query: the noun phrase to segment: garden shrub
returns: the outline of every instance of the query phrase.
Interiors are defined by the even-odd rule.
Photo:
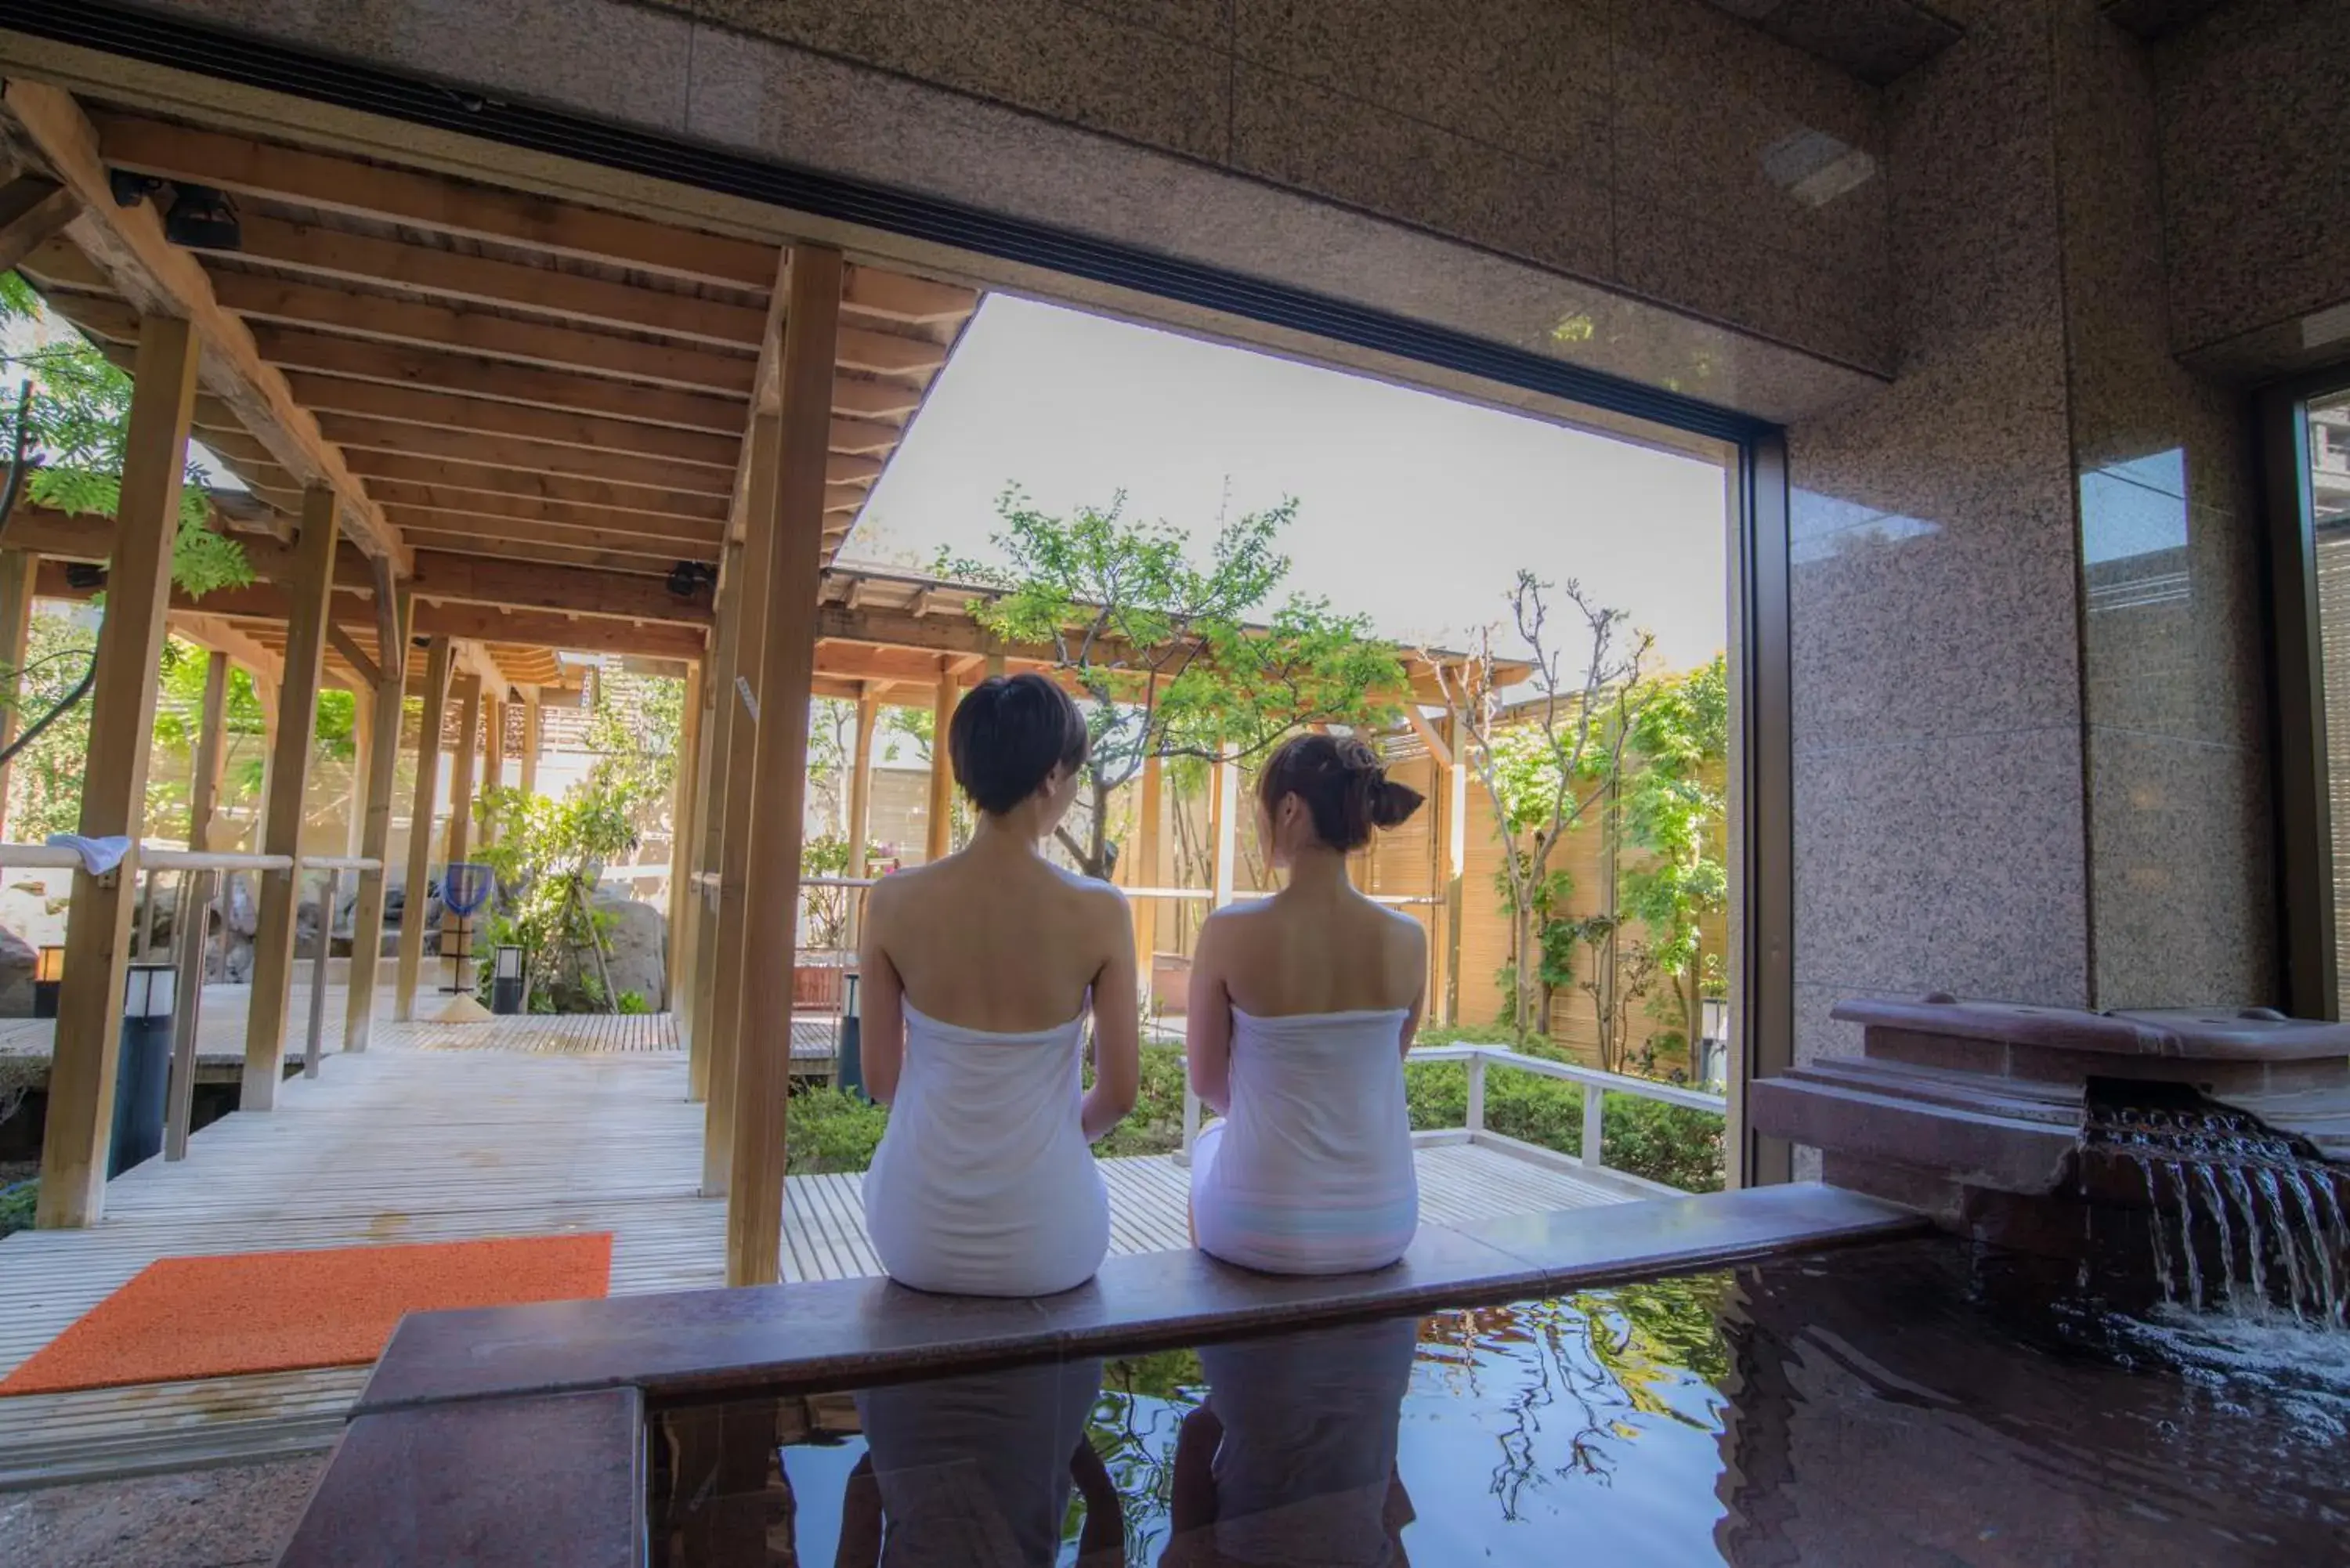
[[[615,1012],[624,1015],[650,1015],[653,1011],[648,998],[640,992],[633,990],[623,990],[615,1002]]]
[[[788,1171],[794,1175],[861,1171],[868,1168],[888,1124],[888,1108],[850,1093],[833,1087],[808,1087],[792,1094],[787,1109]]]
[[[0,1237],[5,1237],[21,1230],[30,1229],[34,1224],[39,1185],[38,1179],[33,1179],[0,1190]]]
[[[1723,1118],[1712,1113],[1618,1095],[1609,1095],[1605,1110],[1606,1158],[1609,1168],[1693,1192],[1721,1190]],[[1487,1129],[1566,1155],[1580,1156],[1583,1094],[1581,1085],[1489,1064],[1485,1073],[1485,1125]],[[1414,1130],[1457,1128],[1466,1125],[1467,1081],[1464,1063],[1437,1062],[1406,1064],[1407,1093]]]

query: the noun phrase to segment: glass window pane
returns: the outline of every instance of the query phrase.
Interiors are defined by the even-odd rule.
[[[2331,822],[2337,974],[2350,976],[2350,391],[2314,401],[2310,407],[2309,444],[2327,753],[2326,771]]]

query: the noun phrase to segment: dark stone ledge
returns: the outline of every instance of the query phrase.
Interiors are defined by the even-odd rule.
[[[451,1400],[504,1400],[625,1386],[653,1399],[787,1385],[837,1386],[1069,1354],[1191,1343],[1327,1321],[1534,1295],[1720,1266],[1814,1244],[1875,1239],[1923,1227],[1910,1211],[1831,1188],[1800,1185],[1493,1220],[1461,1229],[1426,1223],[1403,1262],[1372,1273],[1316,1277],[1263,1276],[1188,1251],[1112,1258],[1089,1284],[1051,1298],[995,1300],[927,1295],[874,1279],[413,1314],[400,1324],[356,1407],[360,1417]]]

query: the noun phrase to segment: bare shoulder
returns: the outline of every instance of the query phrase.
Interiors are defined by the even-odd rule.
[[[1048,862],[1049,867],[1066,893],[1088,919],[1118,923],[1122,928],[1130,926],[1130,908],[1126,893],[1112,884]]]
[[[1406,951],[1425,953],[1428,937],[1426,926],[1403,909],[1367,900],[1384,922],[1388,940],[1400,945]]]
[[[909,899],[920,896],[923,888],[937,879],[940,869],[938,865],[927,865],[897,871],[878,878],[867,891],[867,919],[877,921],[885,919]]]
[[[1199,941],[1203,947],[1211,943],[1221,950],[1226,942],[1245,940],[1245,933],[1263,915],[1269,904],[1269,899],[1258,898],[1235,903],[1211,910],[1202,922]]]

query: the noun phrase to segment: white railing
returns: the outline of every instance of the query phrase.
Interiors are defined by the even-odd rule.
[[[1404,1057],[1408,1064],[1457,1062],[1463,1064],[1468,1082],[1463,1127],[1416,1130],[1415,1145],[1465,1142],[1496,1147],[1535,1163],[1548,1165],[1627,1188],[1641,1196],[1679,1196],[1680,1189],[1607,1166],[1605,1160],[1605,1106],[1607,1095],[1617,1094],[1727,1116],[1727,1101],[1723,1096],[1525,1054],[1505,1047],[1473,1044],[1414,1048]],[[1485,1124],[1485,1073],[1494,1065],[1575,1084],[1583,1088],[1580,1155],[1568,1155],[1488,1128]],[[1200,1102],[1187,1088],[1181,1158],[1187,1164],[1200,1125]]]

